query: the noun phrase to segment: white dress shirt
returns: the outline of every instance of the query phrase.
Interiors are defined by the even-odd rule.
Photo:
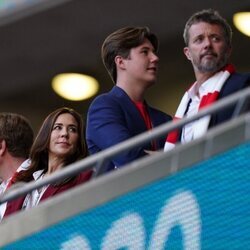
[[[213,93],[214,89],[211,89],[211,84],[212,86],[214,82],[218,82],[221,86],[220,80],[223,76],[223,72],[219,72],[213,76],[206,81],[200,86],[196,85],[188,91],[188,95],[191,100],[188,110],[186,114],[187,117],[190,117],[198,113],[200,104],[203,97],[209,93]],[[206,133],[211,116],[207,116],[199,119],[184,126],[182,132],[181,142],[184,143],[189,142],[202,136]]]
[[[50,185],[46,185],[38,189],[33,190],[31,193],[27,194],[23,203],[22,209],[29,209],[33,207],[38,205],[42,196],[48,187]],[[36,181],[43,178],[44,176],[44,170],[39,170],[35,172],[34,171],[33,176],[35,181]]]

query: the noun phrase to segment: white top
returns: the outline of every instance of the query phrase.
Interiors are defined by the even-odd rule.
[[[192,85],[189,90],[185,92],[178,107],[175,115],[175,119],[178,120],[184,118],[185,116],[190,117],[198,113],[199,110],[207,105],[212,104],[214,100],[220,92],[224,84],[230,75],[230,70],[226,70],[224,71],[220,71],[208,79],[200,87],[197,82]],[[194,122],[185,125],[182,129],[181,139],[181,143],[185,143],[198,138],[204,135],[208,129],[210,119],[212,115],[208,115]],[[176,139],[178,140],[178,138],[174,138],[169,137],[166,141],[164,147],[164,152],[171,150],[175,147]],[[201,101],[202,103],[202,108],[201,105]],[[187,107],[188,111],[186,112]]]
[[[211,89],[211,84],[212,86],[214,82],[218,82],[220,86],[221,85],[220,80],[223,76],[223,72],[219,72],[213,76],[203,83],[200,87],[195,83],[194,85],[188,92],[189,99],[191,99],[191,102],[187,113],[186,114],[187,117],[190,117],[198,113],[200,104],[201,101],[203,96],[207,95],[209,93],[213,93],[214,89]],[[211,116],[206,116],[188,124],[187,124],[183,127],[181,141],[183,143],[189,142],[200,137],[206,133]]]
[[[9,180],[3,181],[0,185],[0,196],[3,195],[6,190],[9,183],[12,177],[8,179]],[[26,170],[30,165],[30,160],[28,159],[26,160],[20,165],[16,171],[17,172],[21,172],[19,171]],[[7,203],[4,203],[0,205],[0,222],[2,219],[6,209]]]
[[[33,207],[38,205],[42,196],[48,187],[50,185],[47,185],[32,191],[32,193],[27,194],[23,203],[22,209],[26,210]],[[43,178],[44,176],[43,170],[39,170],[35,172],[34,171],[33,176],[35,181],[36,181]]]

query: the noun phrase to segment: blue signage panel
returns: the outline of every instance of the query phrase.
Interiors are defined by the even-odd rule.
[[[107,203],[63,221],[29,237],[18,241],[5,247],[4,249],[84,249],[88,250],[97,249],[109,250],[116,249],[132,249],[139,250],[147,249],[151,250],[160,249],[190,249],[194,250],[203,249],[249,249],[250,243],[250,143],[247,143],[189,168],[183,170],[174,175],[157,181],[120,197]]]

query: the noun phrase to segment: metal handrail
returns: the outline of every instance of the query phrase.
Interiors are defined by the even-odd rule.
[[[150,131],[145,132],[125,141],[120,143],[77,162],[71,164],[66,167],[65,168],[37,181],[32,181],[32,182],[23,184],[21,188],[11,189],[4,194],[0,199],[0,204],[14,199],[20,196],[28,193],[43,186],[56,182],[67,177],[71,177],[76,175],[83,171],[91,169],[100,162],[103,162],[110,159],[119,154],[134,147],[142,145],[145,143],[162,136],[173,130],[178,129],[182,127],[186,124],[205,116],[213,114],[218,112],[239,102],[242,106],[242,100],[246,101],[250,94],[250,87],[249,87],[237,92],[205,108],[200,111],[195,115],[191,117],[187,117],[175,122],[169,122],[165,124],[159,126]],[[18,186],[20,187],[20,183]]]

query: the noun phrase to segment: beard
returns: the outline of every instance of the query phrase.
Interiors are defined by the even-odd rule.
[[[193,61],[194,66],[201,72],[204,73],[214,73],[218,71],[228,63],[228,59],[229,59],[228,53],[225,52],[227,51],[224,51],[219,55],[213,52],[207,52],[200,56],[200,58]],[[208,59],[204,58],[207,55],[209,55],[213,58]]]

